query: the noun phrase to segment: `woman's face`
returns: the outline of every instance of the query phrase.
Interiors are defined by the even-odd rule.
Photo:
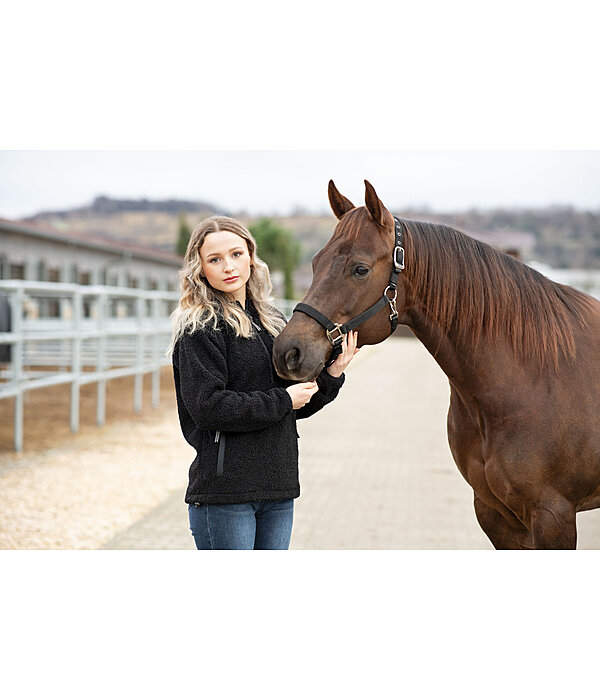
[[[251,272],[251,260],[246,240],[234,233],[227,231],[219,231],[207,235],[200,249],[200,255],[204,274],[210,286],[217,290],[228,293],[236,300],[243,304],[245,303],[245,288]]]

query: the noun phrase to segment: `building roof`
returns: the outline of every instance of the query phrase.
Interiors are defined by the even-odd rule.
[[[73,231],[61,231],[46,223],[38,223],[34,225],[25,221],[0,218],[0,232],[12,232],[53,241],[59,243],[81,247],[109,253],[166,264],[179,268],[182,263],[182,257],[177,254],[155,248],[95,234]]]

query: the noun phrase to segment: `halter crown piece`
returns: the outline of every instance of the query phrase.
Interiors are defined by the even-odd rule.
[[[396,306],[398,276],[404,268],[405,251],[403,245],[402,225],[399,219],[394,216],[395,232],[395,242],[392,257],[392,266],[388,285],[384,291],[382,296],[376,303],[356,317],[343,324],[334,323],[323,314],[313,307],[301,302],[296,305],[293,311],[299,311],[311,317],[324,327],[329,341],[334,348],[326,367],[330,366],[341,353],[342,349],[343,338],[349,331],[353,330],[372,317],[387,305],[390,306],[391,335],[396,330],[398,323],[398,314]],[[388,296],[390,291],[393,296]]]

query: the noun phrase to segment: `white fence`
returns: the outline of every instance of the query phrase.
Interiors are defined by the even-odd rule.
[[[133,407],[136,412],[142,411],[143,374],[151,373],[151,399],[153,407],[159,404],[160,368],[171,363],[165,355],[171,336],[170,312],[175,308],[178,296],[176,292],[150,291],[127,288],[13,280],[0,282],[0,399],[14,397],[14,450],[21,451],[23,447],[23,401],[25,392],[39,388],[63,384],[71,384],[70,423],[73,433],[79,429],[79,406],[80,386],[97,382],[96,423],[103,426],[106,416],[106,381],[112,378],[134,375]],[[295,302],[285,300],[277,303],[289,319]],[[52,318],[42,315],[50,303],[56,317]]]
[[[106,409],[106,383],[110,378],[134,375],[134,411],[142,411],[143,374],[152,373],[151,392],[153,406],[159,403],[160,368],[171,363],[164,355],[170,338],[170,312],[178,300],[175,292],[139,290],[135,289],[15,280],[0,282],[0,294],[3,299],[3,330],[0,334],[0,399],[14,397],[14,449],[19,452],[23,446],[23,393],[38,388],[71,383],[70,425],[73,432],[79,428],[79,386],[94,382],[98,383],[96,414],[97,425],[104,425]],[[39,316],[40,309],[50,299],[59,313],[58,318],[43,318]]]

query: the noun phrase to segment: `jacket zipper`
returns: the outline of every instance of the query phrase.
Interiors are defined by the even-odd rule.
[[[267,356],[271,373],[272,378],[275,383],[276,379],[271,356],[263,339],[261,332],[263,330],[249,315],[249,319],[251,323],[258,332],[258,338]]]
[[[221,435],[221,431],[219,429],[215,434],[215,443],[218,443],[217,468],[217,474],[222,474],[224,465],[224,457],[226,438],[225,434]]]
[[[215,431],[215,437],[214,442],[218,444],[217,463],[217,468],[216,472],[218,475],[223,474],[224,466],[224,460],[226,441],[226,434],[221,434],[220,430]],[[261,327],[255,323],[253,319],[249,316],[251,323],[259,332],[259,338],[264,350],[268,356],[268,351],[262,338],[260,335]]]

